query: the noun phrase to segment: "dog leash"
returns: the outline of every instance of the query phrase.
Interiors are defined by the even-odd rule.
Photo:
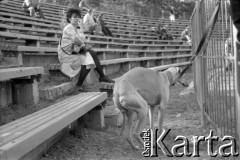
[[[217,19],[220,8],[221,0],[218,0],[217,4],[216,2],[216,6],[215,8],[212,16],[209,22],[208,21],[208,26],[206,28],[196,51],[194,56],[192,56],[190,60],[190,64],[187,65],[178,76],[175,81],[176,82],[177,82],[184,86],[182,82],[179,81],[179,80],[188,69],[192,66],[193,62],[197,56],[199,56],[200,53],[204,53],[205,52],[207,48],[208,42],[212,34],[214,26],[215,26]]]

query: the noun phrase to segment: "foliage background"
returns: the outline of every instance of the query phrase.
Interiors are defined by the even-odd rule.
[[[169,14],[170,6],[174,6],[177,19],[178,18],[185,18],[189,19],[194,8],[196,0],[185,0],[184,2],[180,2],[180,0],[86,0],[89,7],[94,8],[99,11],[103,11],[108,12],[119,14],[123,14],[139,16],[153,17],[157,17],[167,16],[168,18]],[[46,0],[46,2],[51,3],[55,2],[55,3],[68,6],[78,6],[80,0]]]

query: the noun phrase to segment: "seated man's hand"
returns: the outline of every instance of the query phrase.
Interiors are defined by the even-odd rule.
[[[83,45],[84,43],[81,41],[76,37],[74,39],[74,43],[79,46]]]
[[[92,49],[92,46],[87,44],[85,46],[85,51],[88,51]]]

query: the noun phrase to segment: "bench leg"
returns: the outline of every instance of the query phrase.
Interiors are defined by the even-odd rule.
[[[8,82],[1,82],[0,85],[0,106],[5,107],[6,107],[10,104],[12,103],[12,88],[11,81],[6,81]]]
[[[15,81],[15,83],[13,83],[13,103],[18,104],[30,105],[34,104],[33,105],[37,104],[39,100],[39,96],[38,83],[36,79],[37,78],[35,78],[31,80],[21,81]]]
[[[84,124],[85,122],[86,127],[96,129],[103,129],[105,127],[104,114],[102,107],[103,106],[98,106],[96,107],[87,113],[83,116]]]

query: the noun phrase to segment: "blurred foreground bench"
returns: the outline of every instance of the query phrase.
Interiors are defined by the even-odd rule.
[[[45,151],[62,135],[64,131],[68,130],[78,123],[78,119],[83,116],[85,122],[88,127],[97,128],[103,128],[105,124],[104,123],[104,117],[102,109],[102,104],[107,98],[107,93],[95,92],[85,92],[68,98],[64,100],[27,116],[2,126],[0,126],[0,159],[2,160],[35,159],[41,155]]]

